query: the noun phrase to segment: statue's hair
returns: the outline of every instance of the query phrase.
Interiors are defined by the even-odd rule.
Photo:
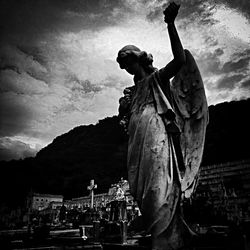
[[[122,69],[125,68],[124,59],[125,58],[129,56],[136,59],[144,69],[147,73],[151,73],[155,71],[157,69],[152,66],[153,61],[153,57],[152,54],[150,54],[146,53],[148,52],[142,51],[137,47],[133,45],[128,45],[124,47],[118,52],[118,54],[117,61]]]

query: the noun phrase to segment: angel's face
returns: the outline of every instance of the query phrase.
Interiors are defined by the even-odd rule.
[[[127,56],[126,59],[125,57],[122,63],[122,67],[121,68],[125,69],[128,73],[132,75],[135,75],[140,71],[141,67],[141,66],[138,61],[137,58],[131,56]]]
[[[131,64],[126,66],[125,69],[128,73],[132,75],[136,75],[140,70],[139,70],[141,66],[140,66],[138,62],[135,62]]]

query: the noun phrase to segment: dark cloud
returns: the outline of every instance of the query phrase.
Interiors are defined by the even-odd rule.
[[[31,71],[27,71],[26,73],[32,78],[39,81],[43,81],[44,83],[49,84],[48,80],[49,78],[50,77],[46,74],[38,74],[37,72]]]
[[[250,58],[250,56],[246,56],[248,57],[237,59],[239,60],[234,61],[230,61],[225,63],[222,68],[221,71],[225,73],[236,72],[246,72],[247,68],[249,64]]]
[[[0,66],[0,70],[4,71],[5,70],[11,70],[19,74],[21,74],[21,73],[18,67],[14,65],[10,65],[7,64]]]
[[[207,76],[217,75],[221,75],[233,73],[240,73],[245,74],[247,73],[250,59],[250,55],[249,50],[245,50],[244,52],[236,53],[232,55],[232,60],[228,61],[222,65],[221,66],[220,56],[224,54],[224,50],[222,48],[218,48],[212,52],[208,52],[197,54],[194,52],[196,59],[197,57],[197,62],[202,73],[203,74]]]
[[[219,48],[217,48],[214,52],[214,53],[216,56],[220,56],[224,54],[224,53],[223,49]]]
[[[149,13],[147,14],[147,18],[149,21],[153,21],[161,17],[163,19],[164,19],[163,16],[163,10],[167,7],[168,3],[166,2],[161,5],[153,8],[154,9],[149,10]]]
[[[181,5],[181,7],[178,16],[178,20],[182,20],[183,21],[181,26],[184,30],[188,25],[192,23],[198,23],[202,25],[205,24],[213,24],[216,22],[215,21],[212,17],[212,12],[215,7],[215,5],[208,1],[196,0],[191,1],[183,0],[182,1],[178,1]],[[167,6],[170,1],[167,2],[163,1],[158,1],[158,5],[150,10],[149,11],[149,15],[148,13],[147,18],[151,21],[161,18],[163,19],[163,11]]]
[[[236,58],[234,59],[245,57],[243,58],[248,57],[249,59],[250,55],[249,57],[250,53],[250,49],[245,49],[243,50],[233,54],[233,58]]]
[[[218,41],[217,38],[216,38],[212,36],[206,36],[208,37],[204,37],[204,41],[203,43],[207,45],[209,47],[213,47],[217,45],[218,45]],[[217,56],[220,56],[215,52],[213,53]]]
[[[31,100],[31,95],[44,94],[47,90],[47,86],[45,82],[47,76],[46,69],[41,64],[34,60],[32,56],[24,53],[14,46],[3,46],[0,51],[0,91],[0,136],[13,136],[24,133],[31,134],[32,132],[32,120],[35,115]]]
[[[243,79],[246,77],[242,74],[237,74],[239,75],[225,76],[218,81],[218,83],[217,88],[220,89],[234,89],[237,84]]]
[[[86,94],[89,93],[94,92],[98,92],[102,90],[102,88],[101,87],[94,84],[89,80],[88,79],[84,80],[79,79],[76,74],[68,74],[66,82],[67,81],[70,85],[71,83],[71,90],[74,92],[80,93],[82,92]]]
[[[240,11],[249,19],[250,17],[250,1],[246,0],[239,0],[235,1],[227,0],[214,0],[215,4],[220,4],[224,3],[226,5],[231,8],[236,9]]]
[[[184,19],[184,23],[183,27],[184,29],[185,25],[195,23],[195,24],[199,23],[201,25],[212,24],[216,23],[212,16],[215,5],[210,1],[195,0],[193,1],[187,1],[183,0],[185,1],[181,1],[181,7],[182,9],[178,18],[183,19]]]
[[[206,84],[208,89],[213,89],[224,90],[229,89],[227,90],[232,90],[236,87],[248,87],[248,81],[243,81],[247,78],[249,69],[248,67],[250,58],[249,54],[249,50],[245,50],[244,52],[235,53],[231,56],[232,60],[228,61],[222,65],[220,58],[224,53],[224,50],[221,48],[217,48],[212,52],[208,52],[197,54],[194,53],[197,63],[198,64],[202,75],[206,80]],[[213,84],[210,82],[212,81],[211,77],[218,77],[219,79]],[[240,84],[242,81],[245,83]]]
[[[250,79],[248,79],[246,80],[241,83],[241,87],[245,88],[250,89]]]
[[[30,129],[30,122],[33,117],[33,113],[31,109],[33,107],[28,107],[20,98],[22,95],[11,92],[7,92],[3,94],[2,93],[0,100],[0,136],[13,136],[17,134],[22,133]]]
[[[244,0],[235,1],[225,0],[190,0],[192,1],[186,0],[181,0],[177,2],[181,4],[180,11],[178,17],[179,20],[185,20],[183,24],[182,23],[182,28],[186,28],[188,24],[194,23],[198,23],[202,25],[205,24],[212,24],[216,23],[212,16],[214,8],[219,5],[223,4],[233,9],[236,9],[243,13],[249,20],[250,16],[250,1]],[[166,1],[158,0],[157,5],[149,10],[147,17],[151,22],[159,18],[163,15],[162,13],[170,1]],[[143,2],[150,2],[150,0],[146,0]]]
[[[46,68],[49,71],[48,60],[45,55],[41,49],[42,48],[37,47],[27,44],[24,45],[17,45],[16,48],[21,52],[28,57],[31,57],[33,61],[34,61]]]
[[[112,15],[114,15],[114,10],[118,8],[124,8],[122,1],[108,0],[110,1],[96,0],[74,0],[70,1],[66,0],[6,0],[0,2],[0,21],[1,25],[0,32],[4,35],[5,40],[15,42],[13,43],[25,44],[33,42],[43,38],[51,33],[57,33],[63,31],[77,32],[86,29],[93,29],[91,28],[99,29],[105,26],[117,24],[118,19]],[[122,19],[122,10],[119,16]]]
[[[208,52],[197,54],[197,56],[194,52],[198,64],[202,74],[203,75],[209,76],[221,74],[220,65],[220,57],[223,53],[223,49],[222,48],[218,48],[213,52]]]
[[[28,74],[31,78],[48,83],[48,69],[45,60],[39,60],[37,54],[32,54],[31,52],[27,52],[27,50],[21,49],[17,46],[18,47],[14,46],[7,45],[0,47],[0,70],[3,71],[9,70],[14,72],[20,75],[24,73],[24,72]]]
[[[8,138],[1,138],[0,141],[0,161],[4,160],[6,161],[14,159],[18,160],[19,159],[23,159],[27,157],[33,157],[37,153],[37,149],[33,149],[28,145],[22,142],[15,140],[11,140]]]

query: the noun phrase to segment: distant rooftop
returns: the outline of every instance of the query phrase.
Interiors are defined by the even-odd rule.
[[[75,198],[72,198],[72,201],[75,201],[83,199],[90,198],[90,195],[88,195],[84,196]],[[98,194],[94,194],[95,197],[100,197],[108,195],[108,193],[102,193]]]
[[[37,193],[33,193],[32,196],[34,197],[35,196],[40,197],[55,198],[62,198],[63,200],[63,195],[49,194],[43,194]]]

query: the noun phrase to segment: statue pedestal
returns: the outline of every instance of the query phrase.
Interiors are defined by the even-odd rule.
[[[110,214],[109,221],[127,221],[127,216],[126,201],[124,200],[118,201],[120,200],[115,200],[111,202],[111,209]]]
[[[106,250],[151,250],[151,247],[137,246],[139,245],[131,244],[127,244],[111,243],[104,243],[103,245],[103,249]]]
[[[127,218],[126,201],[124,200],[115,200],[111,202],[111,207],[109,221],[106,227],[105,231],[105,241],[114,243],[125,244],[127,243]]]
[[[100,221],[96,220],[94,221],[93,222],[93,230],[94,242],[96,243],[100,242]]]

